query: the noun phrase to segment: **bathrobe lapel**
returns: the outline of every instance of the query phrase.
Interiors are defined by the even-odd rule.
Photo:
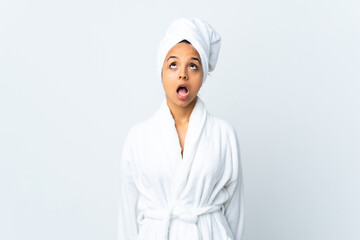
[[[206,120],[207,113],[204,102],[197,96],[197,101],[191,114],[189,119],[189,123],[185,139],[183,157],[181,155],[181,148],[173,117],[172,118],[171,112],[167,104],[166,98],[164,98],[160,108],[160,119],[164,144],[164,150],[167,157],[171,157],[174,159],[164,159],[169,162],[165,163],[164,164],[170,167],[170,172],[173,185],[173,197],[175,201],[179,198],[183,190],[186,185],[191,168],[192,163],[195,157],[196,152]],[[167,165],[170,163],[172,166]]]

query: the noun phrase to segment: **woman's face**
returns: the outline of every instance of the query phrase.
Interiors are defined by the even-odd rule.
[[[172,47],[169,51],[166,56],[163,64],[162,75],[162,79],[163,87],[165,91],[167,99],[177,106],[186,107],[196,98],[197,94],[200,89],[202,85],[203,71],[200,56],[196,49],[190,44],[185,43],[178,43]],[[187,89],[179,89],[179,85],[184,85]]]

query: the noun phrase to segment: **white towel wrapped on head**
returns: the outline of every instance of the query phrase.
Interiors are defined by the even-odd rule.
[[[184,39],[190,42],[194,48],[198,51],[201,59],[203,70],[203,83],[204,83],[209,72],[213,71],[216,65],[219,53],[221,42],[221,38],[219,34],[205,21],[195,17],[191,17],[187,18],[181,18],[177,19],[171,23],[167,30],[165,35],[162,39],[160,43],[158,48],[157,65],[157,73],[162,81],[162,69],[165,58],[169,50],[176,44]]]

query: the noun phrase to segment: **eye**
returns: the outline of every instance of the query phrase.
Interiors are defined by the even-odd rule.
[[[176,63],[174,62],[170,64],[170,68],[173,68],[171,67],[175,65],[176,67]]]
[[[197,69],[197,66],[195,64],[191,64],[190,67],[195,67],[192,69]]]

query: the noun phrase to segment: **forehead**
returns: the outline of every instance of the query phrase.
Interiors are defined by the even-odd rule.
[[[200,57],[198,52],[191,44],[183,43],[177,43],[169,50],[167,56],[171,55],[182,56],[193,56]]]

